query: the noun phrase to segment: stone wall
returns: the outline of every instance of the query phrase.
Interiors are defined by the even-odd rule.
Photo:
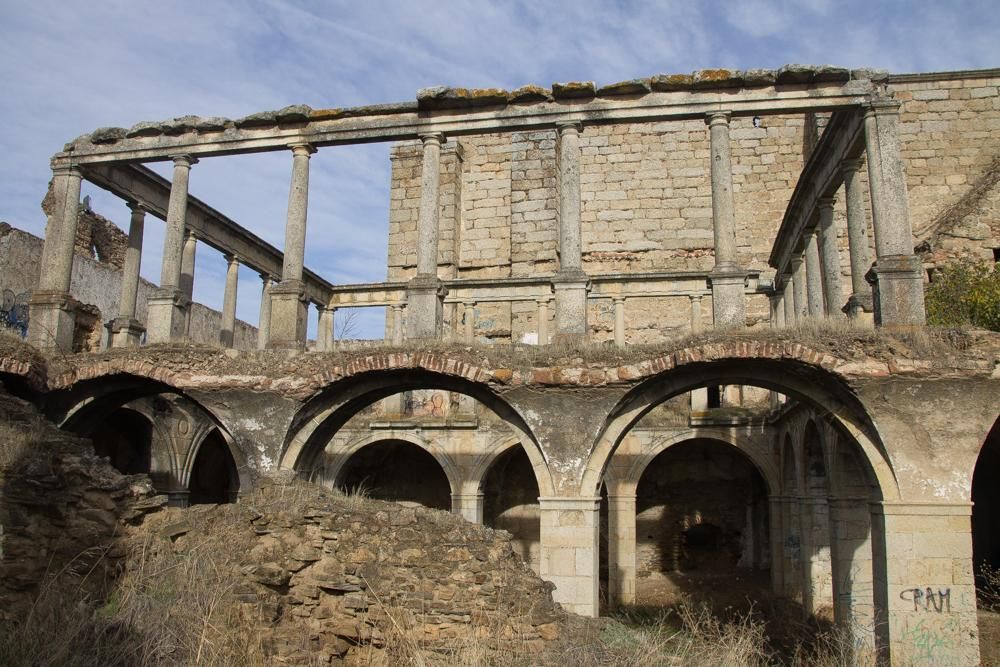
[[[627,125],[585,126],[580,136],[583,269],[591,275],[635,271],[709,271],[714,263],[707,127],[699,120]],[[915,245],[929,244],[928,262],[963,253],[991,261],[1000,241],[996,220],[996,161],[1000,153],[1000,78],[987,74],[902,75],[891,80],[891,88],[903,105],[900,127]],[[442,221],[439,260],[442,277],[506,277],[552,273],[557,267],[557,143],[555,130],[463,137],[449,143],[463,159],[442,159]],[[787,204],[810,151],[825,126],[825,115],[764,115],[756,128],[752,118],[734,118],[730,124],[739,263],[768,277],[766,261]],[[417,146],[408,143],[394,150],[389,245],[389,280],[410,278],[415,266],[416,215],[419,205],[420,154]],[[685,299],[645,298],[626,302],[627,342],[653,342],[690,325]],[[477,338],[518,341],[525,332],[536,331],[534,303],[477,304],[477,316],[492,323],[476,329]],[[851,292],[843,190],[834,208],[841,249],[841,286],[845,301]],[[611,339],[612,305],[591,300],[590,324],[595,340]],[[767,302],[761,297],[750,297],[747,316],[750,324],[768,320]],[[460,183],[461,197],[445,194]],[[710,299],[704,299],[702,312],[711,313]]]
[[[0,291],[4,293],[5,313],[11,312],[6,304],[8,300],[17,304],[25,304],[38,282],[44,240],[0,222]],[[117,317],[122,283],[121,271],[110,265],[78,253],[74,259],[70,293],[80,302],[97,308],[94,336],[90,349],[94,350],[99,342],[101,347],[107,347],[108,334],[103,325]],[[192,341],[213,344],[218,343],[222,314],[201,304],[192,304],[190,333]],[[239,349],[254,349],[256,345],[256,328],[237,320],[233,346]],[[154,284],[140,278],[136,309],[137,320],[146,322],[148,299],[156,288]],[[28,319],[25,308],[22,317],[25,325]]]

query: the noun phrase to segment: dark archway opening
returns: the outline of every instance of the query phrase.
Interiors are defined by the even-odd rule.
[[[220,504],[236,501],[239,489],[239,478],[235,462],[224,439],[217,429],[213,429],[200,446],[191,470],[189,486],[189,504]]]
[[[492,464],[483,482],[484,524],[492,528],[506,530],[513,535],[512,544],[515,552],[537,572],[540,564],[540,519],[539,490],[530,460],[521,446],[515,446],[500,454]]]
[[[123,474],[132,474],[149,473],[151,469],[152,425],[146,417],[139,413],[126,408],[118,408],[113,412],[96,428],[89,435],[94,445],[95,454],[108,458],[113,467]]]
[[[423,448],[403,440],[385,440],[364,446],[346,461],[337,478],[336,486],[347,492],[360,492],[369,497],[381,500],[414,502],[431,508],[449,511],[451,507],[451,488],[446,474],[435,458]]]
[[[973,559],[979,610],[978,620],[981,652],[983,664],[1000,664],[1000,482],[1000,418],[991,429],[978,457],[972,480],[972,537]]]
[[[639,605],[669,605],[678,601],[683,594],[696,593],[724,606],[741,601],[748,594],[767,590],[769,586],[769,522],[766,484],[757,469],[744,454],[729,444],[709,439],[693,439],[669,447],[653,459],[640,478],[636,496],[636,598]]]

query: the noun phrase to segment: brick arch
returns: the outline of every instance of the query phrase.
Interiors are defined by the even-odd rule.
[[[307,401],[296,414],[283,444],[279,467],[286,470],[307,471],[334,433],[361,409],[381,399],[405,390],[436,389],[456,392],[470,396],[492,410],[518,434],[535,471],[542,494],[552,493],[553,485],[544,455],[532,431],[518,411],[492,389],[488,381],[494,374],[459,362],[440,357],[428,366],[451,368],[461,372],[450,373],[423,366],[410,366],[382,369],[367,368],[329,384]],[[381,359],[406,356],[417,357],[433,355],[400,355],[386,354]]]
[[[608,416],[589,454],[580,487],[581,495],[595,495],[607,465],[625,434],[652,408],[675,395],[711,384],[741,384],[758,386],[774,390],[816,407],[836,422],[860,444],[866,459],[885,499],[899,498],[898,485],[876,427],[864,406],[847,384],[846,379],[833,369],[846,366],[845,362],[826,354],[817,352],[798,344],[778,344],[745,341],[729,344],[714,344],[682,350],[636,366],[638,370],[649,366],[662,369],[646,378],[622,398]]]

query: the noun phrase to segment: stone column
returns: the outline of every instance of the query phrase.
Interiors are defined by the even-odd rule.
[[[53,186],[56,198],[52,215],[47,222],[45,243],[43,248],[37,289],[33,292],[29,304],[29,343],[41,349],[57,349],[68,353],[72,351],[75,317],[69,305],[71,281],[82,178],[82,173],[75,167],[53,169]]]
[[[596,617],[599,612],[599,497],[540,497],[540,577],[557,585],[552,598],[569,611],[585,616]]]
[[[194,233],[188,229],[185,236],[185,240],[182,252],[181,265],[181,271],[179,289],[186,300],[183,333],[184,337],[190,337],[191,314],[193,297],[193,290],[197,245],[197,239]]]
[[[803,589],[803,610],[806,615],[814,615],[822,609],[832,607],[832,580],[830,546],[829,512],[826,497],[802,496],[799,500],[800,507]]]
[[[624,311],[625,301],[625,297],[616,297],[613,299],[615,320],[614,325],[614,340],[617,347],[624,347],[626,343],[625,336],[625,315]]]
[[[703,329],[701,309],[702,295],[689,295],[690,307],[690,311],[691,331],[696,333],[701,331]]]
[[[829,318],[838,318],[842,316],[841,304],[842,300],[840,281],[840,262],[837,233],[834,223],[833,209],[835,201],[833,198],[820,198],[819,203],[819,241],[823,280],[823,290],[825,306],[825,315]]]
[[[790,273],[784,275],[784,285],[785,283],[783,298],[784,322],[786,327],[794,326],[796,320],[794,276]]]
[[[730,135],[729,128],[730,112],[710,112],[706,119],[710,133],[710,163],[715,265],[709,276],[712,288],[714,327],[746,327],[744,290],[746,273],[737,262],[735,211],[733,195]]]
[[[824,309],[823,300],[823,289],[820,258],[818,244],[818,232],[813,228],[806,233],[804,259],[805,263],[807,311],[809,316],[816,318],[822,317]]]
[[[305,347],[307,330],[308,305],[304,298],[303,272],[308,203],[309,175],[310,156],[317,151],[310,144],[301,143],[290,145],[293,157],[293,162],[285,232],[285,243],[281,282],[271,288],[271,313],[268,347],[301,349]]]
[[[635,604],[636,585],[636,496],[634,492],[627,495],[608,495],[608,565],[609,569],[608,592],[609,601],[613,604],[626,605]]]
[[[537,300],[537,305],[538,309],[537,316],[538,320],[537,333],[538,339],[537,344],[542,345],[549,344],[549,319],[548,310],[549,298],[542,298]]]
[[[802,562],[803,554],[801,516],[802,512],[802,507],[798,496],[785,496],[782,500],[784,510],[782,520],[784,539],[782,551],[784,559],[782,568],[784,592],[785,596],[791,599],[802,601],[803,596],[802,585]]]
[[[807,282],[805,261],[803,255],[792,259],[794,296],[794,303],[796,315],[796,321],[802,321],[809,313],[809,302],[807,294]]]
[[[394,304],[391,306],[393,327],[392,332],[393,337],[392,342],[397,345],[401,344],[404,339],[403,314],[403,304]]]
[[[580,178],[580,156],[579,135],[582,125],[578,122],[557,123],[559,160],[559,269],[553,280],[555,295],[555,340],[577,342],[585,340],[588,334],[588,321],[587,294],[590,281],[582,269],[582,260]]]
[[[463,489],[462,493],[454,493],[451,495],[452,501],[452,513],[456,514],[464,518],[469,522],[481,525],[483,524],[484,503],[484,494],[476,489]]]
[[[975,589],[972,564],[971,507],[969,503],[897,503],[883,502],[872,504],[872,542],[875,601],[875,636],[879,656],[886,664],[901,665],[979,665],[979,653]]]
[[[334,346],[335,316],[336,308],[317,305],[318,313],[318,318],[317,335],[315,349],[317,351],[332,351]]]
[[[833,580],[834,612],[836,623],[850,633],[855,651],[855,664],[870,664],[869,658],[874,655],[874,612],[872,568],[871,518],[868,498],[863,497],[845,498],[830,498],[831,562]]]
[[[464,341],[470,343],[474,341],[475,319],[475,302],[464,302],[464,311],[463,315],[464,325]]]
[[[440,133],[421,134],[423,149],[421,180],[421,198],[418,221],[417,274],[410,281],[407,288],[407,338],[412,340],[440,338],[443,319],[443,300],[447,291],[437,274],[440,203],[440,160],[441,148],[444,138]]]
[[[266,349],[269,339],[269,331],[271,307],[271,289],[273,281],[270,274],[260,274],[262,281],[262,287],[258,327],[257,349]]]
[[[236,316],[236,307],[238,287],[238,277],[239,261],[236,255],[226,255],[228,265],[227,270],[222,315],[222,324],[220,334],[220,343],[227,348],[232,348],[234,344],[234,339]]]
[[[784,525],[783,496],[771,495],[768,499],[769,504],[770,560],[771,590],[775,595],[784,595]]]
[[[858,159],[850,159],[842,162],[841,167],[845,193],[852,288],[852,293],[848,300],[846,311],[851,319],[873,325],[873,313],[872,291],[865,278],[872,265],[871,254],[867,232],[867,222],[860,173],[862,161]]]
[[[160,283],[159,288],[148,301],[147,339],[150,343],[165,342],[179,339],[184,336],[190,299],[182,290],[181,273],[190,168],[198,160],[186,154],[173,157],[174,168],[168,207]]]
[[[141,260],[141,256],[144,228],[145,209],[141,203],[130,201],[129,206],[131,211],[128,242],[122,274],[122,289],[119,304],[118,317],[111,322],[111,347],[117,348],[138,346],[145,329],[136,318],[136,306]]]
[[[874,315],[876,325],[900,325],[923,324],[925,320],[922,267],[921,261],[913,252],[913,236],[909,217],[907,191],[901,155],[898,128],[900,102],[889,99],[877,99],[872,101],[865,114],[865,140],[868,159],[869,180],[876,251],[876,262],[867,276],[873,287]]]

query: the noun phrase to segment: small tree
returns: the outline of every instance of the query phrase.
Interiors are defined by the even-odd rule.
[[[1000,332],[1000,264],[992,265],[977,263],[966,259],[950,262],[935,272],[933,280],[928,286],[926,292],[926,307],[928,323],[936,325],[949,326],[972,325]]]

